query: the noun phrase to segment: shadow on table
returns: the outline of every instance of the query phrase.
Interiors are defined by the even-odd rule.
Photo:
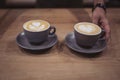
[[[60,53],[64,51],[64,49],[65,44],[64,40],[60,41],[58,39],[58,43],[56,44],[56,48],[59,54]]]
[[[44,50],[30,50],[24,49],[20,47],[18,48],[24,53],[30,55],[38,55],[47,54],[51,52],[51,48]]]
[[[71,53],[79,57],[90,58],[97,58],[102,56],[102,52],[96,53],[81,53],[74,51],[70,49],[69,49]]]

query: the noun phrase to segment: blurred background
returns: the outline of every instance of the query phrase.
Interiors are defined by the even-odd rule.
[[[93,0],[0,0],[0,8],[75,8],[88,7],[92,7]],[[106,0],[106,3],[107,7],[120,7],[120,0]]]

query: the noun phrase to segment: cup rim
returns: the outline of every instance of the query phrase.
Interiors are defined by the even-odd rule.
[[[50,27],[50,23],[49,22],[45,20],[41,20],[40,18],[40,20],[38,19],[36,20],[32,20],[26,21],[23,25],[23,29],[30,32],[42,32],[48,30]],[[29,22],[31,22],[32,21],[44,21],[48,24],[48,28],[44,29],[46,30],[37,31],[33,31],[26,29],[26,28],[25,24]]]
[[[74,26],[74,30],[81,34],[89,36],[99,35],[102,31],[102,29],[97,25],[93,23],[89,22],[78,22],[80,23],[76,23]],[[84,23],[91,24],[97,26],[98,26],[98,27],[100,31],[98,33],[94,34],[85,34],[81,32],[78,31],[75,26],[79,24],[83,24]]]

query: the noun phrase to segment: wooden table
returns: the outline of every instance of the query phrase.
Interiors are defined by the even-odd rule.
[[[0,61],[0,80],[119,80],[120,78],[120,9],[114,8],[116,9],[110,8],[107,15],[109,20],[112,32],[111,31],[112,37],[111,42],[108,46],[107,49],[100,54],[95,56],[86,56],[72,51],[66,47],[64,43],[64,39],[65,37],[68,33],[73,31],[73,25],[78,22],[85,21],[91,21],[91,9],[0,9]],[[41,54],[33,54],[29,52],[20,49],[17,45],[15,40],[17,35],[23,30],[22,27],[23,23],[32,19],[41,19],[49,21],[52,25],[56,27],[57,31],[56,33],[58,37],[58,42],[53,48],[48,51]]]

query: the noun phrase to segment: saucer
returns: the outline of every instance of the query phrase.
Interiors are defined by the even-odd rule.
[[[90,54],[94,53],[98,53],[103,51],[106,47],[107,43],[106,45],[106,40],[104,39],[99,39],[93,47],[89,48],[84,48],[77,45],[76,42],[74,34],[74,32],[72,32],[68,34],[65,39],[65,42],[68,47],[73,50],[80,53],[89,53],[87,54],[91,53]]]
[[[36,45],[30,44],[25,36],[24,32],[20,33],[16,38],[16,41],[19,47],[24,48],[22,49],[33,50],[44,50],[48,49],[52,47],[56,44],[58,40],[56,35],[50,35],[48,36],[48,40],[47,40],[43,43],[39,45]]]

